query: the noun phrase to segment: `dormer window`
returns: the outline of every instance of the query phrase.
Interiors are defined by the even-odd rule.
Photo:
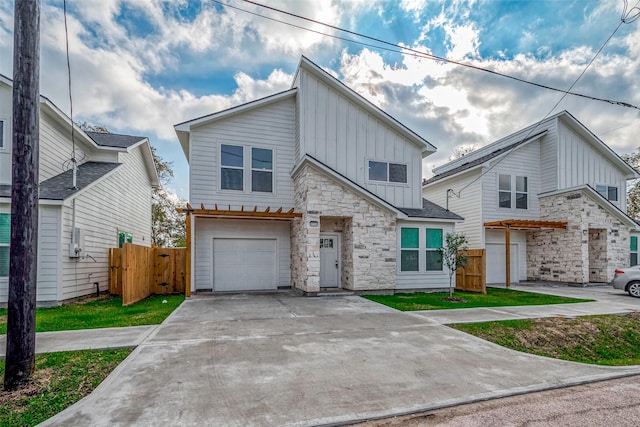
[[[618,200],[618,188],[613,186],[601,185],[596,185],[596,191],[603,197],[608,200],[612,202],[617,202]]]
[[[407,184],[407,165],[405,164],[376,161],[369,161],[368,178],[371,181],[377,181],[395,183],[400,183]]]

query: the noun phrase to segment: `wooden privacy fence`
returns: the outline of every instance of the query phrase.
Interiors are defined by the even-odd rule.
[[[486,294],[486,266],[485,249],[470,249],[466,251],[462,251],[467,257],[467,265],[463,268],[459,268],[456,272],[456,290],[475,292]]]
[[[109,293],[117,295],[122,295],[123,305],[130,305],[147,297],[152,294],[179,293],[185,293],[186,273],[186,248],[154,248],[125,243],[122,248],[109,248]]]

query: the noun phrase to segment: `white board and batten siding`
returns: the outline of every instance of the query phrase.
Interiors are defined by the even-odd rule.
[[[134,244],[151,246],[151,201],[152,193],[150,180],[143,160],[142,149],[147,149],[144,145],[136,148],[130,153],[119,153],[119,162],[124,163],[105,179],[76,197],[76,227],[81,229],[84,235],[84,247],[80,258],[68,258],[68,246],[71,241],[72,219],[72,201],[68,199],[63,207],[61,248],[63,253],[62,262],[62,281],[60,301],[95,292],[94,282],[98,282],[101,290],[106,290],[108,283],[108,249],[118,247],[118,230],[132,234]]]
[[[558,138],[559,142],[558,151],[559,164],[558,173],[558,189],[564,189],[589,184],[595,189],[597,185],[614,186],[618,188],[618,201],[611,202],[623,211],[626,211],[626,178],[623,172],[609,160],[604,157],[602,153],[562,121],[558,121]]]
[[[276,289],[280,286],[290,286],[290,221],[254,221],[195,217],[194,252],[194,284],[196,290],[209,290],[218,291],[241,290]],[[233,284],[228,276],[230,265],[237,270]],[[245,286],[242,279],[249,283],[258,283],[259,286]],[[233,260],[225,251],[235,254]],[[217,264],[221,271],[214,271]],[[216,278],[224,283],[215,283]],[[262,276],[262,281],[256,281]]]
[[[298,159],[307,154],[313,157],[397,207],[421,208],[422,157],[420,148],[378,119],[364,108],[329,86],[304,69],[300,69],[298,76],[300,80],[298,96],[299,116],[298,122],[300,135],[297,139],[300,146],[295,149]],[[407,184],[373,182],[368,179],[368,164],[369,160],[403,164],[407,165]]]
[[[425,232],[426,228],[442,229],[443,235],[443,244],[446,234],[454,232],[454,227],[453,223],[427,222],[422,221],[418,222],[406,221],[398,221],[397,234],[397,266],[396,289],[443,289],[449,287],[449,280],[448,269],[444,265],[442,271],[424,271],[426,262],[425,256],[426,248],[424,244]],[[420,232],[419,264],[420,268],[420,272],[404,272],[400,271],[401,267],[401,227],[412,227],[419,228]],[[455,276],[453,282],[455,287]]]
[[[291,208],[294,204],[293,183],[290,173],[294,166],[295,134],[295,98],[291,96],[277,102],[268,104],[240,113],[208,123],[192,127],[190,134],[190,203],[194,206],[198,206],[202,203],[208,208],[212,208],[214,203],[221,205],[231,205],[231,209],[239,209],[243,205],[247,208],[256,206],[260,209],[280,207]],[[250,192],[251,165],[245,148],[244,191],[221,190],[219,182],[220,172],[219,152],[221,144],[240,145],[246,147],[264,148],[273,150],[273,166],[274,178],[273,193]]]
[[[39,238],[38,249],[38,267],[37,290],[36,299],[39,305],[52,305],[57,304],[58,298],[58,285],[61,275],[60,261],[61,255],[59,248],[61,230],[60,213],[60,206],[46,205],[41,205],[39,211],[39,223],[38,234]],[[8,277],[0,277],[0,304],[6,305],[8,298]],[[0,213],[11,213],[11,208],[9,204],[2,204],[0,207]]]
[[[456,193],[460,193],[460,198],[452,194],[449,198],[449,210],[454,213],[459,215],[464,218],[464,221],[457,223],[455,227],[456,232],[463,233],[467,239],[469,248],[483,248],[483,235],[482,231],[483,227],[481,211],[482,213],[482,194],[480,189],[482,180],[480,179],[481,169],[475,169],[461,174],[455,177],[434,182],[433,184],[423,187],[423,197],[443,207],[447,207],[447,189],[453,189]]]

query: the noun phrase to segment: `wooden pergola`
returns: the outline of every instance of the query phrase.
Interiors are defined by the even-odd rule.
[[[250,209],[246,209],[243,205],[239,210],[231,209],[230,205],[220,207],[216,204],[210,209],[201,204],[199,208],[194,208],[188,202],[185,208],[177,208],[177,212],[186,214],[185,226],[186,242],[186,249],[185,296],[190,297],[191,281],[191,249],[192,245],[191,238],[191,215],[240,219],[269,220],[289,220],[302,217],[302,213],[294,212],[294,208],[284,211],[282,207],[272,210],[269,206],[264,210],[258,210],[257,205]]]
[[[501,220],[488,222],[484,223],[485,228],[496,229],[505,229],[505,283],[508,289],[510,286],[510,230],[532,230],[555,229],[567,229],[567,221],[524,220],[520,219],[508,219],[506,220]]]

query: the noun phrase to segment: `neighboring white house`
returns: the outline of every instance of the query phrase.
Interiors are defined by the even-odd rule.
[[[470,248],[487,248],[487,283],[505,283],[506,259],[505,227],[510,226],[510,280],[545,280],[577,283],[606,282],[613,279],[614,268],[630,264],[630,247],[637,238],[630,239],[630,233],[636,233],[637,225],[626,213],[626,181],[640,177],[637,172],[568,112],[564,111],[435,169],[434,176],[423,183],[423,195],[464,216],[465,220],[455,228],[467,236]]]
[[[455,222],[463,218],[421,198],[422,159],[436,150],[430,143],[370,103],[306,58],[302,57],[291,89],[262,99],[176,125],[176,133],[190,165],[190,203],[194,208],[188,210],[191,289],[221,291],[264,290],[290,286],[313,294],[324,288],[341,288],[355,290],[388,290],[414,288],[443,288],[448,286],[447,274],[437,253],[446,233],[453,231]]]
[[[56,305],[66,300],[106,289],[108,284],[108,248],[117,247],[122,240],[148,246],[151,244],[151,204],[152,188],[158,185],[158,179],[148,139],[144,137],[86,132],[74,125],[75,156],[78,163],[76,188],[73,188],[71,165],[73,146],[71,138],[71,120],[47,98],[40,97],[39,181],[40,193],[39,212],[37,301],[39,306]],[[8,291],[12,158],[12,81],[0,74],[0,304],[6,304]]]

